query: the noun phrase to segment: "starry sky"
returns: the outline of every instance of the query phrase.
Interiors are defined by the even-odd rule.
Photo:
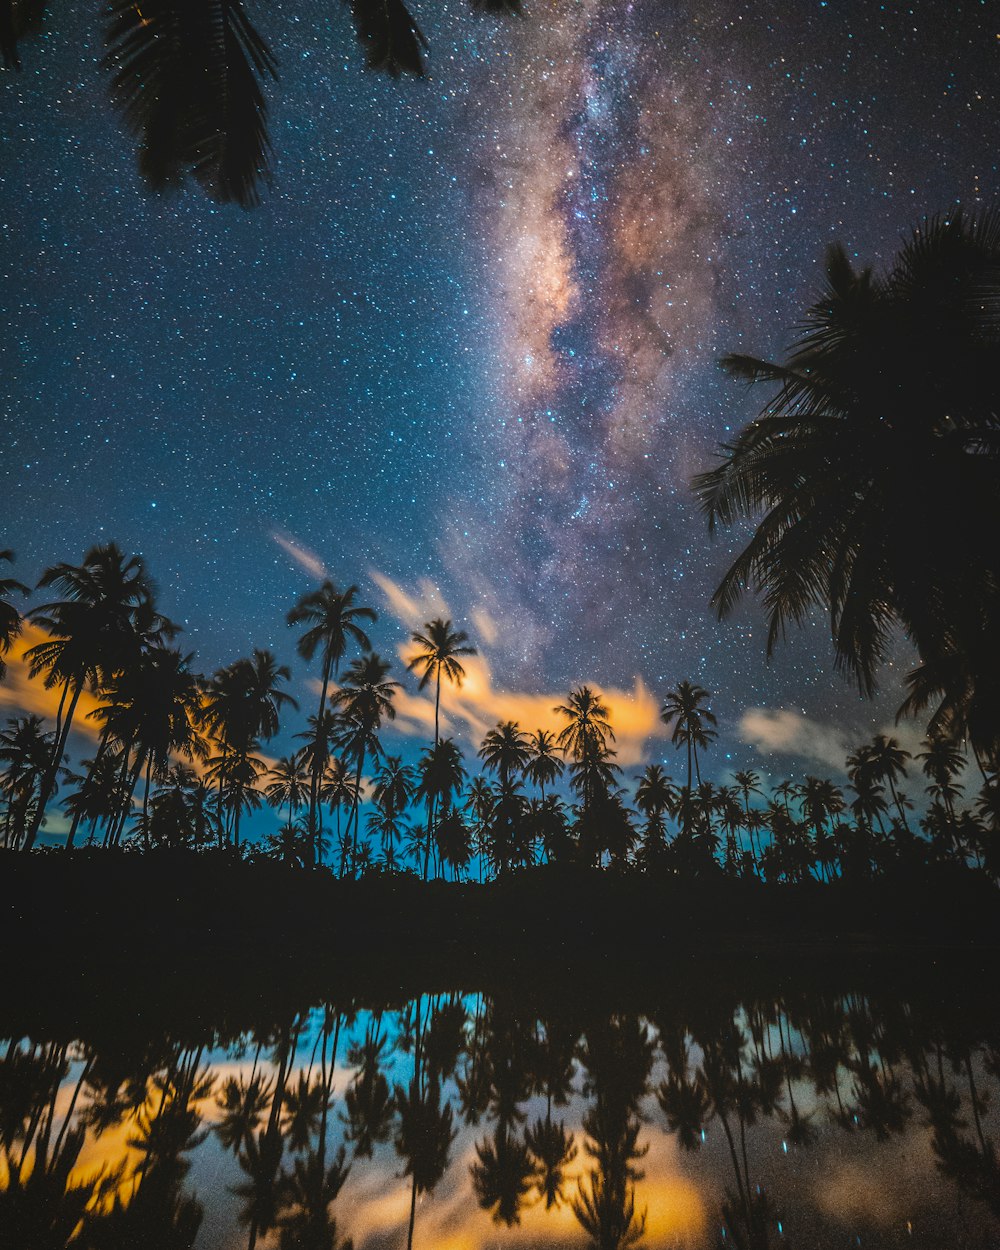
[[[543,696],[581,680],[660,697],[685,676],[713,691],[724,751],[742,759],[763,746],[816,761],[839,735],[857,738],[891,719],[904,653],[874,708],[832,671],[827,622],[818,617],[766,665],[761,611],[751,603],[721,626],[707,610],[708,597],[747,530],[710,543],[688,482],[765,402],[718,370],[725,351],[780,357],[817,290],[825,246],[838,239],[864,263],[887,264],[903,234],[926,213],[994,203],[1000,190],[1000,24],[990,4],[953,0],[902,5],[815,0],[773,3],[586,0],[526,3],[524,19],[498,20],[427,0],[416,11],[430,43],[427,78],[393,82],[365,72],[344,8],[313,0],[247,4],[280,60],[280,82],[270,94],[274,181],[255,210],[213,204],[194,186],[162,198],[144,191],[132,147],[106,99],[97,4],[64,5],[44,36],[23,46],[23,73],[0,72],[0,350],[2,531],[24,580],[109,538],[147,558],[168,611],[207,672],[260,644],[294,658],[283,615],[323,569],[382,610],[375,644],[390,655],[406,637],[409,616],[446,608],[483,649],[496,690]]]

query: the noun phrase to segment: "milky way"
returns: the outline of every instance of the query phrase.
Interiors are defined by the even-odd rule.
[[[721,441],[764,403],[724,377],[715,363],[728,350],[780,355],[816,288],[825,246],[840,239],[864,262],[887,263],[901,235],[925,213],[997,200],[998,36],[987,5],[835,3],[755,4],[626,4],[600,0],[527,6],[524,20],[501,22],[427,4],[420,15],[432,46],[427,80],[394,84],[365,75],[343,11],[308,0],[255,8],[281,59],[282,81],[272,103],[275,185],[253,213],[211,205],[193,188],[167,200],[148,196],[102,90],[99,40],[81,3],[25,54],[25,73],[0,75],[0,167],[3,546],[14,546],[22,578],[107,537],[145,554],[206,669],[258,643],[292,655],[282,618],[320,564],[383,604],[373,572],[404,588],[427,579],[490,653],[493,679],[509,691],[548,692],[582,679],[657,692],[687,676],[715,691],[726,750],[737,751],[740,720],[752,707],[763,742],[779,708],[866,733],[893,700],[872,711],[831,671],[825,623],[818,619],[766,666],[755,608],[719,627],[706,600],[744,532],[710,544],[688,486]],[[406,630],[389,612],[376,639],[390,653]]]

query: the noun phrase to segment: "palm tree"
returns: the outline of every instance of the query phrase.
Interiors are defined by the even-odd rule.
[[[424,751],[418,766],[419,783],[415,792],[416,798],[425,800],[429,814],[436,809],[442,819],[448,815],[454,797],[459,793],[466,777],[461,750],[451,739],[444,739]],[[423,876],[426,881],[428,875],[432,838],[436,837],[436,827],[432,827],[429,817],[423,869]]]
[[[759,855],[759,848],[755,846],[755,834],[757,826],[757,822],[751,811],[750,804],[750,794],[760,795],[762,792],[760,788],[761,780],[760,776],[752,770],[744,770],[735,773],[734,780],[739,791],[743,798],[747,830],[749,835],[751,851],[756,871]]]
[[[331,811],[336,813],[337,830],[336,836],[338,845],[342,837],[341,826],[341,809],[345,808],[353,811],[359,795],[359,789],[343,759],[333,755],[328,762],[319,788],[319,802],[330,807]]]
[[[4,679],[6,672],[5,656],[9,653],[14,641],[20,635],[22,624],[21,615],[9,600],[11,595],[18,593],[26,596],[29,592],[28,587],[13,578],[0,578],[0,682]],[[14,562],[14,553],[9,549],[0,550],[0,562]]]
[[[474,1144],[477,1160],[470,1166],[473,1188],[480,1208],[492,1212],[493,1223],[502,1223],[509,1227],[520,1223],[520,1212],[531,1187],[534,1171],[531,1155],[526,1144],[516,1136],[512,1135],[506,1125],[497,1124],[493,1139]]]
[[[956,781],[966,763],[964,754],[958,745],[938,735],[931,735],[923,741],[924,750],[915,757],[922,762],[922,770],[929,783],[927,791],[933,799],[942,801],[950,821],[955,819],[954,801],[961,796],[962,788]]]
[[[609,717],[609,709],[596,692],[585,684],[571,690],[566,704],[557,705],[554,710],[567,721],[557,736],[557,745],[572,756],[573,762],[571,769],[574,785],[581,797],[584,818],[588,817],[593,801],[613,783],[615,774],[620,771],[612,762],[615,752],[608,744],[608,740],[614,741],[615,737]]]
[[[787,363],[779,365],[735,355],[722,362],[737,377],[774,384],[779,390],[758,419],[722,450],[722,464],[695,480],[711,528],[763,512],[753,538],[728,571],[712,600],[721,617],[727,615],[747,588],[763,592],[769,620],[769,654],[790,623],[801,624],[816,606],[829,612],[838,665],[852,674],[865,694],[871,694],[895,624],[902,628],[918,649],[922,667],[911,685],[911,710],[941,700],[931,721],[953,738],[968,733],[975,750],[990,753],[1000,742],[1000,682],[993,650],[1000,610],[1000,554],[994,541],[1000,454],[1000,407],[995,361],[1000,339],[996,278],[1000,257],[1000,210],[972,218],[960,213],[927,221],[913,232],[886,277],[856,271],[840,245],[828,250],[825,286]]]
[[[458,657],[476,655],[476,648],[469,643],[466,632],[453,630],[451,620],[437,618],[423,625],[423,632],[413,632],[412,640],[420,649],[407,664],[411,671],[420,670],[419,690],[424,690],[431,681],[435,681],[435,726],[434,745],[439,741],[439,712],[442,673],[455,687],[461,687],[466,674],[465,669]]]
[[[511,791],[512,775],[524,772],[531,759],[529,740],[515,721],[507,721],[499,724],[485,735],[478,753],[487,770],[497,773],[502,796]]]
[[[4,767],[0,780],[0,787],[6,800],[3,829],[3,846],[15,849],[19,846],[32,822],[36,809],[41,785],[51,759],[55,736],[53,732],[45,732],[43,719],[35,714],[23,717],[8,719],[6,728],[0,732],[0,762]]]
[[[24,841],[24,849],[29,850],[35,841],[65,750],[78,701],[85,688],[108,680],[138,658],[144,646],[171,636],[177,629],[154,611],[152,587],[140,556],[127,559],[114,543],[89,548],[80,567],[61,563],[46,570],[38,584],[39,588],[55,588],[64,598],[33,609],[27,616],[50,636],[26,652],[31,678],[43,672],[45,688],[60,688],[53,753],[41,784],[37,805]]]
[[[267,772],[267,783],[264,788],[264,794],[269,804],[277,809],[288,805],[288,822],[293,823],[298,807],[308,800],[310,795],[309,774],[304,770],[301,753],[296,752],[292,755],[280,758]]]
[[[888,782],[891,795],[904,829],[909,829],[903,808],[903,802],[895,783],[898,777],[907,775],[905,764],[911,758],[910,753],[901,748],[897,740],[878,733],[872,740],[869,757],[869,766],[874,780]]]
[[[306,661],[312,661],[318,650],[321,655],[321,685],[317,724],[323,724],[330,682],[339,676],[339,668],[349,644],[353,642],[363,651],[371,651],[371,641],[358,621],[376,622],[378,616],[372,608],[354,605],[360,589],[354,584],[341,593],[330,580],[325,580],[319,588],[303,596],[286,618],[290,626],[305,624],[309,626],[299,639],[297,646],[298,653]],[[326,762],[314,757],[309,798],[309,829],[315,824],[319,785]]]
[[[148,809],[151,779],[165,772],[172,754],[182,754],[190,758],[201,749],[194,725],[200,712],[202,693],[199,680],[190,670],[191,654],[185,655],[173,648],[153,647],[144,652],[134,665],[120,673],[109,692],[109,701],[94,713],[94,717],[105,724],[110,732],[127,750],[135,750],[131,776],[134,782],[145,768],[142,814],[143,843],[148,850]]]
[[[384,719],[395,719],[395,709],[392,701],[399,686],[397,682],[386,679],[391,664],[372,652],[352,662],[343,685],[335,697],[336,702],[344,711],[344,721],[339,743],[349,757],[356,761],[353,806],[346,832],[349,836],[353,825],[352,873],[358,838],[358,817],[362,774],[367,753],[378,755],[381,750],[377,734]]]
[[[545,786],[558,780],[564,769],[564,763],[557,753],[558,749],[554,733],[540,729],[528,736],[528,759],[525,769],[525,774],[532,783],[539,786],[541,800],[545,801]]]
[[[646,817],[647,824],[644,844],[641,853],[646,862],[656,861],[666,847],[664,814],[672,810],[678,797],[671,779],[659,764],[648,765],[638,779],[635,801],[637,809]]]
[[[692,791],[692,763],[699,786],[701,782],[697,753],[699,747],[706,748],[717,735],[715,716],[706,705],[710,695],[704,688],[685,680],[679,683],[675,690],[669,692],[661,710],[661,718],[668,727],[673,724],[671,740],[677,748],[687,747],[687,790]]]
[[[388,756],[385,760],[381,769],[375,778],[372,794],[374,800],[385,813],[397,816],[405,812],[412,800],[417,783],[412,766],[404,765],[400,756]]]
[[[286,704],[297,709],[297,702],[279,685],[290,679],[290,670],[285,665],[279,665],[270,650],[255,649],[251,658],[242,658],[218,671],[206,686],[203,708],[203,721],[220,743],[222,753],[214,760],[212,774],[218,783],[220,810],[225,801],[234,816],[234,839],[238,847],[239,816],[244,807],[259,805],[259,797],[255,795],[255,781],[266,766],[252,754],[259,748],[260,739],[270,739],[278,732],[281,710]],[[231,786],[234,790],[230,796],[224,794]]]

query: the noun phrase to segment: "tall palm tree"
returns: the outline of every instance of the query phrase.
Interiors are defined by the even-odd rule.
[[[269,650],[255,649],[251,658],[242,658],[219,670],[206,685],[202,712],[204,723],[220,744],[220,753],[215,762],[213,774],[219,786],[219,803],[228,805],[234,816],[234,834],[238,840],[239,814],[247,806],[259,805],[259,798],[254,797],[256,780],[265,767],[254,755],[262,739],[271,739],[279,730],[281,709],[287,705],[297,709],[297,702],[280,685],[290,679],[290,669],[280,664]],[[228,796],[223,792],[233,787],[233,793]]]
[[[0,578],[0,682],[4,679],[6,672],[5,658],[21,631],[22,623],[21,615],[10,601],[10,597],[16,593],[24,595],[29,593],[28,588],[14,578]],[[0,562],[14,562],[14,553],[9,549],[2,549],[0,553]]]
[[[701,780],[697,752],[699,747],[706,749],[717,735],[715,716],[707,706],[710,694],[700,686],[686,680],[679,683],[675,690],[669,692],[661,710],[661,718],[668,727],[673,724],[671,740],[677,748],[687,747],[687,788],[690,793],[692,787],[692,761],[695,775],[700,786]]]
[[[467,673],[459,657],[475,655],[477,650],[471,645],[465,632],[453,630],[451,619],[436,618],[423,626],[423,632],[415,631],[410,639],[419,649],[408,663],[408,670],[420,672],[419,689],[423,690],[433,681],[435,686],[434,748],[440,742],[439,719],[442,674],[451,683],[460,688]],[[435,802],[431,797],[428,808],[428,847],[434,838]],[[425,855],[425,877],[427,868]]]
[[[367,652],[371,650],[371,641],[359,622],[375,622],[378,616],[372,608],[354,604],[360,588],[353,584],[341,593],[330,580],[325,580],[319,588],[303,596],[287,616],[289,626],[304,624],[309,625],[297,643],[298,654],[306,661],[312,661],[318,651],[321,656],[321,684],[317,723],[323,722],[331,680],[339,677],[339,667],[350,643]],[[319,786],[325,764],[317,758],[313,769],[309,801],[309,828],[315,823]]]
[[[751,853],[756,871],[759,858],[759,849],[755,844],[755,837],[757,826],[757,821],[750,808],[750,798],[751,794],[761,795],[761,778],[754,770],[742,770],[734,774],[734,780],[744,802],[746,825],[750,841]]]
[[[377,734],[384,720],[396,718],[393,700],[400,684],[387,678],[391,664],[372,652],[352,662],[342,686],[335,697],[336,704],[343,709],[344,723],[339,742],[350,757],[356,761],[353,806],[346,832],[350,836],[353,824],[352,873],[358,840],[358,817],[362,775],[366,756],[379,754],[381,750]]]
[[[573,784],[580,793],[584,817],[588,815],[595,800],[608,789],[619,769],[612,762],[615,753],[608,743],[615,740],[608,707],[596,692],[585,684],[572,690],[565,704],[557,705],[554,710],[567,722],[557,735],[557,745],[572,757]]]
[[[907,776],[905,762],[911,758],[910,753],[904,750],[895,738],[888,737],[883,734],[877,734],[872,740],[869,757],[869,765],[872,777],[877,781],[886,781],[903,827],[909,829],[905,816],[902,799],[896,787],[896,779]]]
[[[37,835],[66,745],[80,696],[86,687],[108,680],[138,658],[144,646],[172,636],[177,628],[155,611],[153,589],[140,556],[126,558],[114,543],[89,548],[80,566],[61,563],[46,570],[38,584],[39,588],[54,588],[64,597],[31,610],[28,617],[50,637],[26,651],[30,677],[44,672],[44,685],[60,690],[53,754],[42,783],[38,804],[23,844],[29,850]]]
[[[789,624],[800,624],[817,607],[830,613],[837,660],[871,694],[896,624],[913,640],[923,664],[913,688],[915,710],[940,699],[933,719],[954,738],[969,735],[976,750],[990,752],[1000,745],[1000,676],[993,654],[1000,609],[1000,551],[995,543],[1000,475],[1000,390],[994,365],[1000,341],[997,274],[1000,270],[1000,209],[972,217],[959,213],[927,221],[914,231],[885,277],[856,271],[840,245],[828,250],[825,285],[786,364],[732,355],[723,362],[735,376],[778,388],[759,418],[722,449],[722,464],[695,480],[711,528],[763,513],[752,540],[728,571],[712,600],[721,617],[727,615],[747,588],[764,593],[770,653]]]
[[[448,815],[454,797],[459,793],[466,777],[461,750],[451,739],[444,739],[424,751],[418,766],[419,783],[415,792],[415,797],[425,800],[430,812],[436,809],[441,819]],[[424,857],[423,876],[426,881],[428,875],[432,840],[436,834],[436,827],[432,827],[429,820]]]
[[[412,633],[412,641],[421,649],[409,660],[408,667],[411,671],[420,671],[419,689],[424,690],[433,680],[435,684],[435,726],[434,745],[439,741],[439,712],[442,674],[451,683],[458,687],[462,686],[466,673],[459,657],[476,655],[476,648],[469,643],[467,633],[454,630],[450,619],[437,618],[423,625],[423,632]]]

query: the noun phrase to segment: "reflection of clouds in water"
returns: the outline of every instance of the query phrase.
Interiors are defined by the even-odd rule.
[[[888,1245],[904,1244],[908,1222],[924,1246],[950,1250],[957,1243],[986,1247],[996,1229],[984,1204],[959,1190],[939,1169],[924,1108],[904,1062],[878,1059],[883,1037],[887,1056],[928,1046],[917,1034],[888,1038],[899,1022],[856,1001],[851,1011],[863,1014],[855,1026],[847,1015],[835,1086],[819,1097],[811,1073],[812,1051],[836,1026],[836,1016],[810,1031],[782,1015],[780,1028],[768,1003],[737,1012],[735,1020],[745,1039],[742,1081],[756,1081],[755,1057],[776,1065],[775,1110],[745,1127],[749,1188],[763,1187],[791,1244],[833,1247],[860,1238]],[[471,1176],[477,1145],[492,1139],[497,1123],[489,1115],[470,1127],[462,1118],[458,1088],[452,1076],[443,1081],[443,1104],[451,1104],[455,1130],[448,1167],[433,1192],[418,1197],[416,1245],[471,1250],[582,1245],[587,1237],[570,1205],[595,1161],[585,1152],[583,1121],[599,1096],[615,1104],[614,1073],[599,1061],[587,1072],[576,1060],[568,1105],[553,1107],[553,1118],[573,1133],[579,1153],[564,1172],[564,1205],[548,1212],[532,1192],[514,1228],[497,1225],[478,1204]],[[712,1102],[726,1088],[729,1137],[719,1115],[705,1116],[703,1145],[688,1153],[670,1131],[654,1090],[671,1074],[660,1045],[648,1073],[648,1092],[641,1102],[635,1207],[646,1214],[645,1244],[651,1250],[709,1250],[717,1244],[723,1198],[738,1191],[734,1167],[742,1168],[742,1131],[735,1108],[736,1077],[708,1078]],[[394,1124],[389,1141],[376,1145],[373,1159],[352,1159],[349,1178],[333,1209],[341,1236],[351,1236],[358,1250],[397,1250],[405,1241],[411,1186],[393,1144]],[[199,1244],[243,1250],[247,1233],[237,1222],[242,1200],[231,1191],[247,1179],[213,1131],[186,1157],[192,1165],[183,1187],[205,1207]],[[985,1140],[997,1142],[1000,1114],[994,1079],[977,1045],[966,1073],[959,1043],[949,1049],[945,1030],[943,1076],[952,1098],[959,1135],[975,1150],[969,1077],[983,1097],[979,1120]],[[357,1071],[347,1061],[349,1050],[364,1040],[371,1015],[363,1010],[340,1030],[326,1158],[332,1161],[346,1132],[345,1095]],[[243,1051],[205,1050],[198,1071],[209,1069],[215,1079],[213,1095],[195,1106],[205,1130],[222,1118],[215,1100],[228,1078],[250,1079],[256,1046],[253,1041]],[[113,1125],[99,1140],[88,1134],[73,1179],[125,1162],[132,1172],[141,1156],[129,1143],[135,1123]],[[302,1025],[289,1076],[290,1089],[310,1067],[318,1078],[322,1011],[315,1010]],[[387,1044],[382,1069],[390,1085],[407,1084],[414,1057],[398,1050],[400,1016],[389,1010],[381,1023]],[[875,1095],[891,1092],[904,1129],[880,1143],[865,1120],[893,1108]],[[56,1100],[56,1124],[65,1116],[84,1065],[74,1059]],[[519,1101],[520,1117],[511,1130],[518,1136],[546,1111],[544,1094]],[[688,1080],[713,1069],[707,1052],[688,1035]],[[795,1144],[787,1075],[798,1116],[810,1126],[811,1145]],[[600,1023],[584,1028],[587,1053],[600,1056]],[[274,1081],[270,1042],[261,1049],[257,1073]],[[833,1122],[839,1093],[854,1131],[846,1132]],[[478,997],[465,995],[467,1045]],[[282,1166],[290,1170],[295,1156],[286,1147]],[[148,1111],[159,1101],[152,1084]],[[504,1071],[504,1050],[493,1057]],[[532,1018],[522,1021],[528,1037]]]

